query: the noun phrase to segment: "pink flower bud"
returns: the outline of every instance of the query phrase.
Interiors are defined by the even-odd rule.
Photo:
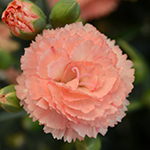
[[[10,85],[5,87],[1,89],[0,90],[0,107],[4,109],[4,110],[9,112],[14,113],[18,112],[22,110],[22,108],[19,103],[20,103],[20,101],[16,96],[16,92],[14,86],[16,85]]]
[[[21,0],[13,0],[8,6],[2,15],[2,21],[7,25],[10,30],[12,34],[18,37],[26,40],[30,40],[32,39],[45,28],[46,24],[46,17],[42,10],[33,3],[29,1]]]

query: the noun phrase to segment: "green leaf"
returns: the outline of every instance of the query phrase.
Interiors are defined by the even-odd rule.
[[[11,53],[9,53],[4,50],[0,49],[0,69],[4,69],[4,70],[9,68],[11,66],[12,58],[10,54]]]
[[[95,138],[97,139],[93,138],[90,138],[86,136],[84,140],[82,141],[77,140],[75,143],[76,149],[79,150],[100,150],[101,148],[101,141],[99,137]]]
[[[148,74],[149,70],[147,62],[146,62],[144,57],[143,56],[136,48],[131,45],[126,41],[122,39],[117,39],[117,43],[122,49],[126,54],[127,52],[127,54],[133,62],[134,66],[133,67],[135,70],[135,83],[140,83],[144,81]]]
[[[127,106],[128,112],[126,113],[130,113],[136,111],[137,111],[143,108],[143,105],[141,100],[135,100],[137,101],[132,101],[131,100],[130,105]]]

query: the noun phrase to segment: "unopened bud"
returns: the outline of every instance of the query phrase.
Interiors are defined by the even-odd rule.
[[[16,97],[16,92],[14,86],[16,85],[10,85],[5,87],[0,90],[0,107],[1,107],[6,111],[14,113],[18,112],[22,110],[22,108],[19,104],[20,100]]]
[[[34,39],[37,34],[39,33],[45,28],[46,24],[46,17],[42,10],[40,8],[30,1],[24,0],[14,0],[8,4],[8,6],[2,15],[2,21],[7,25],[10,30],[12,34],[22,39],[26,40],[30,40]]]
[[[80,6],[77,1],[73,0],[61,0],[57,2],[53,7],[51,11],[50,17],[50,21],[53,26],[53,27],[57,28],[55,27],[62,27],[66,25],[67,24],[69,24],[75,22],[78,18],[80,14]]]

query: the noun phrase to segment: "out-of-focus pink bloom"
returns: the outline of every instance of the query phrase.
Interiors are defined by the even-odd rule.
[[[17,84],[16,79],[21,73],[22,72],[17,70],[13,67],[8,68],[7,70],[3,71],[5,78],[6,81],[10,84]]]
[[[81,7],[81,13],[80,17],[85,20],[89,20],[94,19],[105,16],[106,15],[107,15],[112,12],[116,9],[118,5],[120,0],[77,0]],[[60,0],[47,0],[48,5],[49,3],[50,8],[52,8],[55,3],[59,1]]]
[[[5,24],[1,22],[0,23],[0,49],[4,50],[9,52],[18,50],[19,46],[20,47],[19,43],[11,39],[12,36],[9,30]]]
[[[0,37],[6,39],[8,39],[12,36],[9,30],[5,24],[1,22],[0,23]]]
[[[50,30],[44,30],[42,35],[38,35],[30,47],[25,49],[25,54],[21,59],[21,67],[23,71],[22,75],[17,78],[18,84],[15,88],[16,89],[17,97],[21,100],[20,104],[23,105],[25,110],[33,117],[33,121],[38,120],[40,124],[44,124],[44,131],[47,133],[52,133],[53,137],[59,139],[64,137],[64,141],[75,141],[77,137],[79,140],[83,140],[86,135],[90,137],[96,137],[98,133],[105,135],[109,126],[113,127],[118,122],[125,116],[126,107],[129,103],[126,98],[133,88],[132,82],[134,81],[134,69],[131,69],[133,63],[129,60],[127,60],[127,55],[122,53],[119,47],[115,45],[115,40],[112,41],[98,31],[96,28],[89,24],[83,26],[81,22],[67,25],[63,28],[59,28]]]
[[[3,11],[2,17],[2,21],[7,25],[10,30],[14,35],[23,39],[33,39],[33,38],[36,34],[41,32],[44,28],[46,24],[45,16],[43,12],[42,12],[40,8],[39,8],[33,3],[29,1],[19,0],[13,0],[8,6],[4,12]]]
[[[5,80],[8,84],[17,84],[16,78],[20,75],[21,75],[21,71],[19,70],[17,70],[13,67],[11,67],[5,70],[0,70],[0,78],[1,80]]]

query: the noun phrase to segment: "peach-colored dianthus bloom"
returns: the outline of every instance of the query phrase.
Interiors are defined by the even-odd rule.
[[[120,0],[77,0],[80,5],[81,9],[81,13],[80,17],[85,20],[89,20],[94,19],[105,16],[106,15],[107,15],[116,9],[118,5]],[[52,8],[55,3],[59,1],[60,0],[47,0],[48,5],[49,3],[50,8]]]
[[[134,69],[131,68],[133,64],[130,60],[126,60],[128,55],[123,54],[119,47],[114,45],[115,41],[112,41],[98,31],[96,28],[89,24],[84,25],[80,22],[67,25],[63,28],[59,28],[50,30],[44,30],[42,35],[38,35],[29,48],[25,48],[25,53],[21,60],[21,67],[23,71],[22,75],[17,78],[18,84],[15,88],[16,88],[17,97],[21,100],[21,105],[24,105],[24,109],[33,117],[33,121],[38,120],[40,124],[44,124],[44,131],[47,133],[52,133],[53,137],[59,139],[64,137],[64,141],[75,141],[77,137],[79,140],[83,140],[86,135],[90,137],[96,137],[99,132],[104,136],[107,131],[108,126],[112,127],[125,116],[126,107],[129,103],[126,98],[133,88],[132,82],[134,81]]]

